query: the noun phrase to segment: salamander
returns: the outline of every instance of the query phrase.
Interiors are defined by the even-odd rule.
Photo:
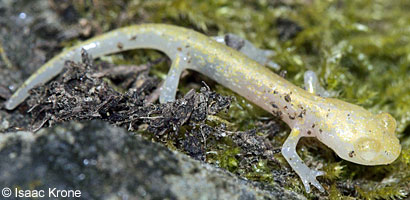
[[[66,60],[79,61],[82,48],[95,57],[128,50],[144,48],[155,49],[165,53],[173,61],[160,93],[160,103],[174,101],[181,72],[186,69],[197,71],[205,75],[242,96],[250,101],[283,120],[292,130],[282,147],[281,153],[295,172],[299,175],[308,193],[311,184],[323,192],[325,188],[317,181],[316,176],[323,176],[325,172],[309,169],[296,152],[297,143],[301,137],[314,137],[335,151],[338,156],[345,160],[364,165],[379,165],[392,163],[399,155],[401,150],[399,139],[395,135],[396,123],[395,119],[387,113],[374,114],[359,106],[336,99],[323,97],[316,93],[322,90],[318,85],[317,77],[311,72],[305,74],[305,90],[296,86],[270,70],[261,63],[258,50],[246,41],[238,46],[246,46],[242,52],[221,43],[214,39],[192,30],[171,25],[159,24],[141,24],[117,29],[85,41],[62,52],[43,65],[40,69],[27,79],[24,83],[5,104],[6,109],[12,110],[28,97],[30,89],[50,80],[61,72]]]

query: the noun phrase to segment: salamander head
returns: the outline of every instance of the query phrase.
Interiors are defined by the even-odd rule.
[[[390,114],[386,113],[382,113],[375,116],[375,119],[371,123],[374,128],[374,133],[371,138],[364,136],[359,138],[354,144],[355,149],[357,152],[357,154],[361,161],[372,165],[385,164],[391,163],[396,160],[399,155],[401,151],[401,146],[399,141],[395,134],[396,125],[396,121]]]
[[[354,125],[354,127],[349,127],[345,130],[350,132],[345,134],[346,138],[341,142],[335,150],[338,155],[346,160],[363,165],[379,165],[392,163],[400,155],[401,149],[400,142],[395,134],[396,125],[396,121],[392,116],[387,113],[382,113],[377,115],[371,115],[371,117],[364,118],[363,116],[357,116],[359,123]]]

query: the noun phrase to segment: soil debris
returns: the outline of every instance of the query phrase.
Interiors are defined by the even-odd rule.
[[[64,72],[54,81],[45,85],[33,89],[27,102],[30,108],[28,112],[33,116],[34,121],[32,130],[37,130],[44,126],[49,126],[55,123],[72,120],[83,120],[100,119],[108,121],[119,126],[125,126],[132,130],[137,130],[143,123],[148,125],[148,131],[158,135],[162,135],[168,132],[178,132],[181,126],[193,122],[197,123],[205,121],[208,114],[213,115],[221,111],[229,109],[231,98],[223,96],[211,91],[206,87],[201,88],[200,93],[192,91],[188,92],[184,97],[173,102],[164,104],[157,104],[147,102],[149,96],[157,87],[159,80],[152,77],[148,77],[149,66],[162,61],[164,59],[142,66],[134,66],[122,73],[116,68],[103,70],[102,72],[95,72],[96,68],[93,63],[89,55],[83,51],[81,64],[69,61],[66,64]],[[136,82],[141,81],[123,94],[113,89],[102,77],[111,75],[115,77],[132,74],[135,81],[135,75],[137,75]],[[120,70],[126,67],[120,66]]]

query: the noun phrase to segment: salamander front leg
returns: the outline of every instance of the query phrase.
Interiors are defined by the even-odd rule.
[[[296,147],[299,140],[302,136],[299,129],[295,128],[294,128],[283,145],[282,150],[282,154],[285,158],[292,168],[298,174],[301,179],[308,194],[310,191],[310,184],[311,184],[317,188],[322,192],[324,192],[324,188],[322,186],[316,179],[317,176],[321,176],[325,173],[322,171],[313,170],[307,167],[306,165],[301,159],[298,155],[296,151]]]
[[[313,94],[316,94],[322,97],[329,97],[333,96],[320,85],[318,78],[315,72],[309,70],[304,73],[304,84],[307,91]]]
[[[162,85],[159,99],[161,104],[162,103],[171,102],[175,100],[177,90],[179,82],[180,76],[183,70],[186,69],[187,64],[183,61],[181,59],[179,56],[176,56],[173,62],[166,78],[163,85]]]

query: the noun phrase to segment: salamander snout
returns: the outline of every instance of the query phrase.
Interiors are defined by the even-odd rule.
[[[394,137],[384,141],[380,141],[373,138],[364,137],[357,140],[354,145],[354,151],[357,156],[356,161],[358,163],[366,165],[376,165],[387,164],[391,163],[396,160],[400,153],[401,147],[398,139]]]
[[[374,119],[367,124],[371,124],[371,128],[372,132],[364,134],[365,132],[354,142],[354,151],[357,156],[355,162],[366,165],[375,165],[388,164],[393,162],[399,156],[401,151],[401,147],[400,142],[395,133],[396,125],[396,121],[390,114],[386,113],[383,113],[376,115]]]

